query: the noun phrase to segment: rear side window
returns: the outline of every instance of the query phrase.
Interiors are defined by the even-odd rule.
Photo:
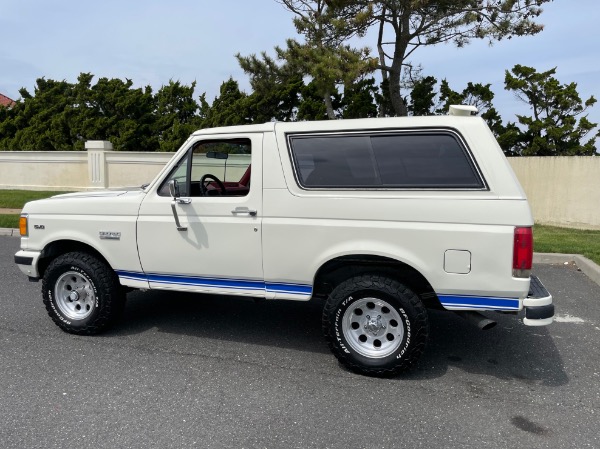
[[[420,133],[336,135],[298,135],[289,137],[290,148],[297,177],[301,186],[308,188],[389,188],[412,189],[484,189],[485,185],[465,147],[454,134],[447,132]]]

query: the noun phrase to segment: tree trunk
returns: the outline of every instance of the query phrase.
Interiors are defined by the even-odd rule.
[[[389,90],[388,77],[388,73],[385,68],[386,62],[385,53],[383,49],[383,41],[384,21],[382,17],[379,24],[379,29],[377,45],[378,54],[381,67],[382,84],[388,86],[388,92]],[[387,112],[385,106],[385,101],[383,101],[379,108],[378,115],[380,117],[385,117]],[[385,16],[385,8],[384,8],[381,16]]]
[[[377,46],[380,64],[382,67],[386,65],[385,53],[383,49],[383,41],[384,21],[382,17],[379,24],[379,28]],[[382,68],[381,71],[382,81],[387,81],[387,71]],[[385,7],[382,13],[382,15],[385,15]]]
[[[401,94],[400,84],[403,64],[410,39],[410,29],[409,14],[405,11],[401,11],[405,13],[399,16],[397,25],[397,29],[395,38],[393,58],[391,68],[389,71],[389,86],[390,100],[394,109],[396,116],[408,116],[407,106]]]
[[[328,119],[333,120],[337,119],[336,118],[333,107],[331,99],[331,95],[327,91],[324,95],[324,100],[326,108]]]
[[[402,66],[401,61],[397,64],[395,60],[389,73],[389,90],[390,100],[392,104],[396,116],[407,116],[408,112],[406,104],[402,97],[400,88],[401,70]]]

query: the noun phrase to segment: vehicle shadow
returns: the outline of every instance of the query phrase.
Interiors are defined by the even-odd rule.
[[[123,320],[115,328],[104,335],[108,337],[140,334],[152,329],[171,334],[214,339],[323,354],[329,353],[329,349],[322,336],[321,325],[322,302],[264,301],[234,297],[173,292],[150,291],[129,293]],[[398,377],[398,380],[421,380],[443,377],[453,367],[472,373],[537,385],[560,386],[569,382],[562,359],[547,328],[529,328],[514,316],[489,312],[489,317],[497,321],[499,325],[488,331],[482,331],[452,313],[430,310],[430,338],[425,352],[413,370]]]
[[[322,304],[315,302],[273,301],[257,301],[252,298],[248,298],[175,292],[148,291],[129,293],[122,320],[110,331],[104,334],[108,336],[130,335],[142,333],[153,328],[165,333],[232,341],[248,344],[279,347],[309,352],[328,353],[329,349],[321,334],[321,318]]]
[[[430,336],[427,349],[415,369],[403,376],[404,379],[419,380],[443,376],[451,366],[466,372],[490,376],[503,380],[517,380],[525,384],[551,386],[560,386],[568,383],[569,379],[565,371],[563,361],[551,335],[547,327],[527,327],[513,315],[507,315],[488,311],[485,315],[497,322],[497,326],[487,331],[483,331],[454,314],[441,311],[430,311]]]

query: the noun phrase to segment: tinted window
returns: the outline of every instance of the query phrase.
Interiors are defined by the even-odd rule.
[[[407,133],[346,136],[295,136],[290,138],[291,148],[298,178],[301,185],[307,187],[335,187],[350,188],[354,187],[379,188],[483,188],[484,184],[475,169],[463,146],[454,135],[447,133]]]

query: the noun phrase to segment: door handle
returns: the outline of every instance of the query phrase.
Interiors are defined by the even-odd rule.
[[[236,207],[235,209],[230,212],[234,215],[244,215],[255,216],[257,215],[257,211],[253,209],[250,209],[246,207]]]

